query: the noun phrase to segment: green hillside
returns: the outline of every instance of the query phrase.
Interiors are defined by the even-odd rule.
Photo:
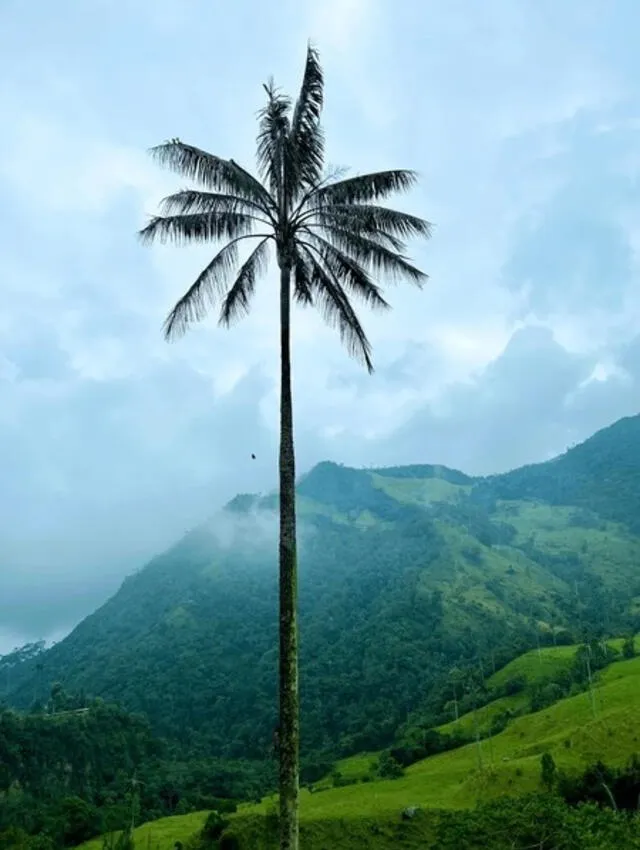
[[[300,479],[297,493],[300,515],[302,747],[308,777],[339,757],[389,746],[409,717],[421,711],[434,726],[447,721],[448,677],[452,667],[479,668],[484,677],[526,648],[627,631],[640,623],[640,538],[635,535],[629,490],[640,453],[640,417],[621,421],[555,461],[487,479],[475,479],[444,467],[425,465],[360,471],[331,463],[321,463]],[[157,733],[179,742],[182,750],[245,762],[249,795],[259,765],[273,765],[272,741],[276,722],[276,496],[244,496],[125,581],[118,593],[51,650],[12,669],[10,702],[25,709],[59,680],[71,692],[120,700],[128,709],[146,713]],[[568,486],[577,475],[582,489]]]
[[[526,466],[506,474],[485,479],[479,488],[483,494],[501,500],[536,500],[555,506],[573,506],[593,512],[604,519],[622,523],[636,533],[640,533],[640,494],[637,483],[640,472],[640,453],[638,449],[638,416],[627,417],[600,431],[584,443],[573,448],[550,462]]]
[[[340,765],[343,775],[362,780],[351,785],[302,794],[302,831],[305,850],[348,847],[389,848],[404,835],[403,847],[434,847],[443,810],[461,810],[507,797],[520,797],[541,791],[541,754],[550,752],[559,770],[577,775],[599,760],[611,766],[625,766],[631,754],[640,752],[640,732],[635,721],[640,711],[640,658],[613,663],[599,674],[596,683],[595,711],[589,692],[562,700],[541,711],[514,719],[507,729],[479,746],[472,744],[430,758],[411,766],[400,779],[362,781],[374,756],[370,754],[346,761]],[[239,838],[241,848],[275,848],[272,825],[273,800],[268,799],[259,805],[246,805],[230,818],[229,830]],[[184,841],[204,823],[203,813],[181,818],[172,818],[145,825],[135,833],[138,847],[172,848],[176,839]],[[540,680],[540,673],[527,654],[506,667],[498,676],[526,675],[530,686]],[[554,660],[562,665],[570,651],[575,655],[576,646],[561,654],[548,652],[544,664],[547,673],[558,673],[552,669]],[[400,816],[407,807],[419,807],[422,811],[415,823],[405,824]],[[85,850],[99,850],[98,841],[84,845]],[[517,807],[509,809],[515,830]]]
[[[545,647],[525,653],[507,664],[486,680],[484,692],[476,708],[436,727],[436,731],[444,736],[471,741],[478,736],[483,740],[497,735],[515,718],[536,713],[541,694],[545,695],[545,688],[551,688],[549,702],[558,703],[563,698],[562,685],[566,691],[590,695],[587,675],[579,675],[584,661],[584,648],[572,645],[560,647]],[[633,668],[614,666],[624,659],[624,644],[630,642],[620,639],[606,640],[606,645],[611,653],[610,660],[602,656],[600,670],[596,658],[592,657],[592,666],[596,711],[598,710],[599,688],[607,677]],[[380,752],[358,754],[338,761],[334,769],[346,782],[362,780],[375,774]],[[327,775],[315,788],[332,786],[332,777]],[[635,653],[640,655],[640,637],[636,637],[633,644]],[[504,719],[503,723],[496,724],[496,719]],[[466,703],[462,699],[460,707]]]

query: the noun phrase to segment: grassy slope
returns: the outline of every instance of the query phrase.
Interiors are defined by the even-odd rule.
[[[209,812],[198,812],[186,815],[165,818],[144,824],[135,830],[135,846],[141,850],[173,850],[176,841],[180,840],[184,843],[187,838],[201,829]],[[103,838],[97,838],[81,845],[82,850],[102,850]]]
[[[542,711],[514,719],[508,728],[491,740],[435,756],[410,767],[401,779],[357,784],[313,793],[303,790],[301,813],[305,850],[351,847],[383,848],[400,839],[406,847],[429,847],[429,837],[438,808],[463,808],[504,794],[515,795],[539,788],[541,753],[550,751],[560,769],[581,769],[599,758],[610,764],[624,764],[633,752],[640,752],[640,732],[636,720],[640,710],[640,658],[615,663],[601,673],[596,686],[596,717],[588,694],[584,693],[563,700]],[[200,826],[206,815],[198,814],[165,819],[142,826],[136,832],[137,848],[170,850],[178,838],[183,841]],[[232,828],[242,840],[241,846],[257,850],[274,847],[266,816],[273,807],[272,799],[258,805],[244,806],[234,818]],[[535,652],[524,655],[495,675],[498,682],[523,673],[533,682],[563,667],[576,647],[543,649],[541,660]],[[342,761],[338,767],[344,776],[354,777],[366,774],[376,754],[365,754]],[[401,823],[400,812],[412,804],[434,812],[410,824]],[[84,850],[100,850],[100,841],[83,844]],[[460,723],[470,723],[467,715]]]
[[[555,556],[579,553],[581,564],[611,587],[624,586],[628,579],[637,576],[636,564],[640,561],[640,539],[615,522],[601,521],[598,527],[586,528],[574,523],[575,508],[545,504],[533,501],[499,501],[491,520],[512,525],[517,533],[511,545],[488,547],[482,545],[460,525],[450,526],[439,525],[439,530],[446,538],[451,550],[442,571],[440,587],[452,602],[481,606],[510,615],[510,600],[536,597],[553,611],[552,595],[567,592],[567,584],[554,576],[544,567],[527,557],[518,547],[532,541],[539,550]],[[468,494],[471,488],[467,485],[457,485],[438,478],[405,479],[382,476],[372,473],[373,484],[398,501],[423,507],[433,502],[454,502]],[[499,599],[485,586],[491,579],[500,581],[508,592],[505,598]],[[481,557],[481,563],[474,563],[467,553],[473,548]],[[433,567],[430,571],[429,584],[435,579]]]
[[[533,650],[519,657],[494,674],[487,682],[488,688],[501,688],[511,681],[524,675],[529,685],[536,684],[561,673],[570,667],[576,654],[577,646],[561,646],[559,647],[544,647],[539,650]],[[612,646],[616,645],[613,641],[609,641]]]
[[[515,659],[489,678],[487,682],[488,689],[501,689],[510,681],[524,677],[529,687],[523,692],[510,696],[500,697],[479,708],[474,719],[472,712],[438,727],[438,731],[448,735],[458,731],[465,734],[473,734],[476,721],[482,736],[487,732],[495,716],[509,710],[515,713],[527,706],[531,687],[560,674],[572,665],[578,646],[563,646],[559,647],[543,647],[539,650],[533,650]],[[345,780],[361,779],[371,772],[371,765],[377,761],[380,752],[359,754],[342,760],[335,766]],[[613,639],[606,642],[611,648],[621,651],[624,639]],[[636,640],[636,648],[640,653],[640,636]],[[320,785],[330,786],[330,776]]]

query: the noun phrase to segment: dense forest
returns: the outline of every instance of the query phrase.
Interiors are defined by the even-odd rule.
[[[42,848],[72,846],[105,831],[125,828],[143,821],[201,809],[232,811],[236,808],[233,798],[251,799],[273,784],[273,777],[267,767],[256,765],[252,776],[232,762],[193,756],[187,761],[178,748],[154,736],[145,717],[128,713],[117,705],[67,694],[58,683],[46,704],[29,714],[20,714],[8,709],[0,710],[0,848],[11,847],[23,836],[36,836],[39,840],[31,846]]]

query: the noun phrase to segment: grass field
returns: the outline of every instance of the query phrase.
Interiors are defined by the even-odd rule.
[[[395,780],[364,782],[310,793],[305,789],[301,795],[302,846],[307,850],[339,850],[343,848],[387,848],[397,843],[409,848],[428,847],[438,809],[460,809],[503,795],[517,795],[538,789],[540,778],[540,756],[549,751],[560,769],[579,770],[599,759],[613,765],[625,763],[633,753],[640,753],[640,658],[616,662],[599,674],[593,703],[588,692],[564,699],[541,711],[515,718],[505,730],[491,739],[431,757],[408,768],[404,776]],[[275,801],[269,798],[259,805],[244,805],[232,819],[231,830],[239,837],[241,849],[270,850],[275,846],[271,813]],[[206,812],[152,822],[135,831],[137,850],[172,850],[176,840],[184,841],[202,826]],[[496,685],[514,675],[526,674],[529,683],[560,668],[574,655],[576,647],[558,647],[525,654],[492,677]],[[375,752],[345,759],[336,766],[344,778],[355,779],[369,773]],[[428,813],[414,822],[402,822],[401,813],[407,806],[419,806]],[[505,708],[504,698],[483,709],[489,714]],[[83,845],[84,850],[101,850],[101,840]],[[468,714],[458,722],[466,727],[471,721]]]
[[[539,650],[533,650],[515,659],[488,679],[487,684],[489,688],[502,688],[514,679],[524,676],[530,686],[546,680],[561,673],[570,667],[576,655],[577,646],[560,646],[558,647],[544,647]]]
[[[170,817],[144,824],[135,830],[135,840],[136,850],[173,850],[175,842],[179,840],[183,842],[189,837],[201,829],[209,812],[198,812],[186,815]],[[103,838],[97,838],[81,845],[82,850],[102,850]]]

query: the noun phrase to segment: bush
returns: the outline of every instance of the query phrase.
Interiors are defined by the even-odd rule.
[[[512,716],[510,711],[504,711],[494,716],[491,722],[490,729],[490,735],[494,736],[502,732],[507,726]]]
[[[544,786],[549,790],[553,789],[556,779],[556,764],[551,754],[547,752],[541,756],[541,780]]]
[[[209,841],[217,841],[230,823],[217,811],[213,811],[209,813],[201,834],[203,838]]]
[[[519,674],[507,681],[504,687],[504,692],[506,696],[513,696],[520,693],[526,689],[527,685],[527,681],[526,676]]]
[[[60,806],[63,840],[66,845],[75,846],[93,837],[100,832],[101,822],[100,814],[94,806],[79,797],[70,797],[63,798]]]
[[[622,654],[625,659],[632,659],[636,657],[635,643],[634,636],[629,636],[624,642],[622,649]]]
[[[334,762],[328,761],[316,761],[318,762],[308,763],[303,766],[300,773],[300,781],[302,785],[306,785],[320,781],[326,776],[332,773],[335,768]]]
[[[565,694],[561,686],[552,682],[543,685],[537,686],[533,689],[530,705],[531,712],[535,712],[547,707],[562,699]]]
[[[223,835],[219,843],[219,850],[240,850],[240,844],[239,840],[236,835],[232,833],[228,833]]]
[[[399,778],[404,775],[404,770],[401,764],[397,762],[389,752],[385,752],[380,757],[377,770],[377,774],[380,778],[391,779]]]

